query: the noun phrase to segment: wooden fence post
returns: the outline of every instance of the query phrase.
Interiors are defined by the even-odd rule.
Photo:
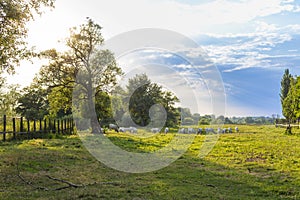
[[[64,119],[64,132],[67,133],[67,119]]]
[[[68,118],[67,120],[66,131],[69,135],[70,134],[69,129],[70,123],[69,125],[70,121],[69,123],[70,119]]]
[[[64,124],[63,119],[60,120],[61,124],[61,132],[64,133]]]
[[[13,118],[13,139],[16,140],[16,120],[17,119]]]
[[[44,134],[48,133],[47,132],[47,122],[46,121],[48,120],[44,119]]]
[[[52,133],[51,120],[52,119],[49,119],[48,128],[48,132],[51,133]]]
[[[23,125],[23,117],[21,117],[20,120],[20,132],[23,132],[23,128],[24,130]]]
[[[30,139],[30,135],[29,137],[30,133],[30,122],[28,118],[27,121],[27,135],[28,139]]]
[[[33,123],[34,127],[33,126],[34,129],[34,133],[36,133],[36,119],[34,119],[34,125]]]
[[[53,123],[53,131],[51,132],[56,133],[56,120],[54,118]]]
[[[6,115],[3,115],[3,141],[6,141]]]
[[[64,127],[63,120],[60,120],[61,124],[61,133],[64,134],[65,132],[64,131]]]
[[[75,120],[71,119],[71,133],[74,134],[74,130],[75,124],[74,126],[74,121]]]
[[[60,120],[57,120],[57,128],[58,126],[57,131],[59,135],[60,133]]]
[[[40,117],[39,122],[39,132],[42,133],[42,119]]]

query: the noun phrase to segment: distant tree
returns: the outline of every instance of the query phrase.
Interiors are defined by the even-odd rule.
[[[124,127],[134,126],[134,124],[129,113],[124,113],[121,118],[120,122],[119,123],[120,126],[126,126]]]
[[[0,88],[0,115],[4,115],[12,116],[16,115],[16,114],[15,110],[18,104],[18,99],[20,96],[19,85],[7,85],[9,86],[5,86],[5,88]]]
[[[233,122],[227,117],[225,117],[224,122],[224,124],[233,124]]]
[[[194,119],[194,124],[197,125],[199,121],[200,117],[200,114],[198,113],[194,113],[192,116],[193,121]]]
[[[212,116],[210,115],[203,115],[205,116],[201,116],[198,123],[200,125],[209,125],[212,121]]]
[[[184,118],[182,125],[193,125],[195,123],[193,119],[194,118],[189,117],[185,117],[187,118]]]
[[[251,117],[246,117],[245,119],[245,123],[248,124],[253,124],[254,122],[253,118]]]
[[[49,106],[47,98],[47,94],[46,90],[45,90],[40,87],[34,86],[33,85],[26,88],[24,88],[24,92],[18,100],[18,104],[19,104],[16,109],[16,112],[30,120],[43,118],[48,114]]]
[[[14,71],[15,66],[19,65],[21,60],[32,56],[32,52],[27,46],[26,40],[28,29],[27,31],[26,23],[32,19],[33,19],[34,14],[41,14],[42,7],[53,7],[55,0],[0,0],[0,64],[0,73],[5,70],[10,73]]]
[[[292,80],[293,82],[293,78],[292,76],[289,72],[289,69],[286,69],[283,76],[281,80],[281,84],[280,97],[282,108],[282,112],[284,109],[284,101],[288,95],[291,85]],[[287,116],[286,117],[283,111],[283,114],[286,118]]]
[[[121,124],[122,118],[125,113],[126,108],[125,107],[123,100],[123,97],[126,96],[126,91],[120,86],[116,86],[111,93],[110,98],[111,100],[112,114],[116,124]]]
[[[225,117],[222,115],[219,116],[213,120],[213,123],[219,124],[223,124],[225,120]]]
[[[287,133],[291,134],[292,133],[290,124],[297,119],[299,119],[300,117],[300,77],[295,78],[297,79],[291,79],[291,83],[289,91],[287,97],[284,99],[283,104],[283,114],[288,122]]]
[[[149,111],[154,108],[152,106],[157,104],[162,105],[167,115],[166,118],[166,125],[171,127],[177,125],[179,117],[179,113],[175,107],[175,103],[179,101],[177,97],[173,95],[170,91],[164,91],[161,86],[155,83],[152,83],[150,79],[148,78],[146,74],[138,74],[134,77],[129,79],[127,87],[126,85],[127,91],[127,96],[124,101],[128,103],[127,107],[129,107],[129,113],[134,123],[141,126],[145,126],[149,124],[151,120]],[[152,117],[162,119],[157,116],[157,112],[152,113]],[[160,109],[158,106],[154,109]]]
[[[191,108],[180,108],[181,112],[181,116],[183,119],[187,117],[190,117],[191,119],[192,115],[190,109]]]

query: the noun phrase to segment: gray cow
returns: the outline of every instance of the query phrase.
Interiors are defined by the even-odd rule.
[[[109,129],[112,130],[116,130],[114,131],[119,132],[119,127],[115,124],[109,124]]]

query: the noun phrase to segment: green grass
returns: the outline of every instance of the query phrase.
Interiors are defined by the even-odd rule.
[[[221,135],[213,150],[205,158],[201,159],[197,156],[205,136],[197,136],[187,152],[176,161],[163,169],[149,173],[133,174],[116,171],[105,166],[88,153],[78,136],[67,136],[57,139],[39,139],[10,142],[0,142],[0,199],[300,199],[300,135],[286,136],[283,129],[267,126],[239,126],[241,133],[227,134]],[[159,149],[167,144],[172,138],[173,134],[162,134],[147,138],[140,138],[127,134],[119,134],[112,132],[107,135],[113,143],[124,149],[136,152],[147,152]],[[88,185],[83,187],[54,190],[67,185],[48,178],[47,175],[77,184]],[[31,182],[31,186],[18,177],[19,173],[27,182]],[[46,188],[50,191],[45,191],[36,187]],[[300,132],[298,129],[293,129],[296,133]]]

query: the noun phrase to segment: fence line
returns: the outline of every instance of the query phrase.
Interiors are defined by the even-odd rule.
[[[38,134],[45,134],[49,133],[62,134],[73,134],[74,132],[74,123],[72,118],[62,119],[47,119],[29,120],[22,117],[18,118],[13,118],[10,120],[8,120],[6,115],[3,115],[3,117],[0,121],[0,135],[2,134],[3,138],[3,142],[7,140],[7,134],[12,134],[14,141],[17,137],[17,135],[23,134],[27,135],[27,139],[35,137]]]

